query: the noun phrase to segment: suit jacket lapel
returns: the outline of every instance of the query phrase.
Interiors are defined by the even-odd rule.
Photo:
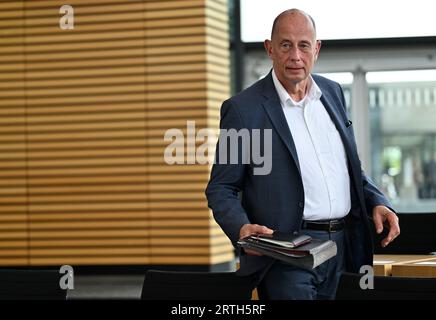
[[[298,157],[296,149],[292,135],[287,122],[277,93],[274,86],[272,78],[272,74],[271,72],[265,77],[264,81],[263,94],[266,99],[262,104],[272,123],[275,129],[278,133],[280,137],[283,141],[290,153],[297,167],[301,176],[301,174]]]
[[[333,107],[334,103],[327,90],[324,90],[320,87],[323,93],[321,97],[321,101],[326,109],[329,115],[336,127],[340,135],[346,151],[349,156],[354,156],[353,148],[350,140],[351,138],[346,132],[345,123],[347,119],[343,119],[335,107]]]

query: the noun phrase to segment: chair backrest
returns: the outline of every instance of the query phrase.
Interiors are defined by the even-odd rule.
[[[432,300],[436,299],[436,278],[416,278],[400,277],[378,276],[374,276],[374,289],[362,289],[359,284],[362,274],[344,273],[341,277],[337,291],[336,298],[338,300],[413,300],[417,299],[422,300],[430,299]]]
[[[436,224],[436,213],[398,213],[399,218],[401,233],[399,237],[397,238],[385,248],[381,247],[381,240],[387,236],[387,228],[379,235],[375,233],[375,228],[371,228],[373,233],[374,245],[374,253],[379,254],[428,254],[432,252],[436,252],[436,234],[434,231],[434,227]]]
[[[0,300],[66,300],[67,290],[61,289],[59,283],[61,276],[58,270],[22,270],[0,269]]]
[[[197,272],[175,271],[148,270],[145,276],[142,290],[141,299],[148,300],[181,300],[185,299],[202,300],[250,300],[254,286],[252,279],[249,277],[243,277],[237,276],[235,272]]]

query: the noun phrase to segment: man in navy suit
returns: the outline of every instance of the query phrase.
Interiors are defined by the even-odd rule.
[[[300,269],[248,250],[241,251],[239,275],[256,275],[258,282],[258,291],[260,299],[334,299],[340,275],[344,271],[359,272],[362,265],[372,265],[372,244],[369,220],[373,220],[378,233],[382,232],[384,223],[389,229],[389,233],[381,245],[385,246],[400,234],[398,219],[390,203],[361,169],[351,122],[347,118],[344,97],[340,85],[323,77],[310,74],[320,50],[321,42],[316,39],[315,23],[309,15],[297,9],[291,9],[283,12],[275,19],[270,40],[265,41],[265,48],[273,63],[273,68],[267,76],[242,92],[224,102],[221,109],[220,129],[270,132],[269,139],[262,146],[270,145],[271,154],[267,155],[272,163],[271,170],[266,174],[256,174],[257,163],[240,161],[247,152],[246,146],[239,146],[230,151],[237,152],[239,161],[227,163],[223,158],[228,150],[220,150],[224,146],[218,142],[215,162],[206,191],[209,206],[213,211],[214,217],[234,245],[239,239],[254,233],[271,233],[276,230],[292,234],[303,233],[318,238],[335,240],[338,250],[337,255],[313,270]]]

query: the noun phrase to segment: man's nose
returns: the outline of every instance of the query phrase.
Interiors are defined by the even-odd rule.
[[[289,50],[289,57],[291,60],[292,61],[299,61],[300,59],[300,53],[298,48],[296,47],[294,47]]]

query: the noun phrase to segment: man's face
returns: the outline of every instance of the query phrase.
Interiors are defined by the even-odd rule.
[[[269,56],[272,60],[274,69],[278,78],[285,86],[290,85],[295,85],[307,79],[313,67],[318,55],[320,49],[321,43],[315,39],[315,32],[309,18],[301,14],[289,14],[279,19],[276,25],[275,31],[271,41],[265,40],[265,46]]]

